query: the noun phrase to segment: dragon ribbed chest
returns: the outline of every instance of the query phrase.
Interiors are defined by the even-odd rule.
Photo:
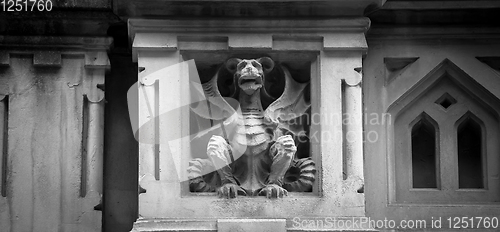
[[[250,152],[250,154],[258,154],[267,149],[268,145],[271,140],[271,135],[265,129],[269,127],[265,122],[262,112],[258,111],[252,111],[248,112],[243,112],[242,119],[238,125],[236,136],[236,141],[241,145],[247,145],[247,153]]]

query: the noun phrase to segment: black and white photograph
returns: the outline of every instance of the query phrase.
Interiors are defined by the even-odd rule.
[[[17,0],[0,0],[0,232],[311,232],[500,231],[500,0]]]

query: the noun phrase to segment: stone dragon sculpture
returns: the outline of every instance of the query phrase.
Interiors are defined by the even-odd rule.
[[[192,107],[192,111],[203,118],[213,118],[216,110],[222,111],[226,115],[217,128],[200,132],[192,141],[192,146],[205,146],[208,159],[197,158],[189,162],[188,173],[190,188],[191,192],[212,192],[216,191],[219,197],[228,198],[234,198],[239,195],[248,196],[265,196],[269,198],[280,198],[287,195],[289,191],[302,192],[311,191],[315,178],[315,165],[310,157],[298,159],[296,155],[297,149],[295,139],[305,134],[303,127],[294,125],[293,120],[307,112],[311,105],[305,101],[304,91],[308,83],[298,83],[292,78],[288,69],[281,64],[280,67],[285,78],[285,87],[281,96],[264,109],[261,100],[261,94],[267,94],[264,86],[266,75],[276,67],[274,61],[268,57],[264,57],[257,59],[244,59],[232,58],[225,63],[225,67],[234,77],[234,98],[238,99],[241,114],[236,114],[233,107],[222,97],[218,87],[219,70],[211,80],[202,85],[205,95],[213,100],[210,107]]]

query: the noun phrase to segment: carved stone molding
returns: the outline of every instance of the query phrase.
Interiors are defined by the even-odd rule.
[[[403,26],[397,26],[389,28],[373,26],[367,36],[367,38],[371,44],[389,44],[397,42],[399,43],[403,43],[407,41],[412,44],[436,44],[435,40],[439,40],[444,44],[460,44],[467,40],[476,43],[498,43],[500,36],[500,28],[496,27],[471,27],[466,25],[450,26],[445,28],[437,26],[425,26],[427,27],[419,26],[407,27]]]
[[[51,49],[60,48],[69,50],[82,49],[108,49],[112,41],[112,38],[102,37],[83,37],[61,36],[0,36],[0,46],[4,47],[8,47],[12,49],[17,47],[48,48],[53,48]]]
[[[421,1],[417,2],[409,0],[402,0],[398,1],[390,1],[386,3],[383,7],[383,9],[390,10],[421,10],[452,9],[481,9],[496,8],[500,7],[500,2],[493,0],[486,0],[481,4],[477,4],[477,2],[472,0],[452,1]]]
[[[10,54],[28,54],[33,55],[33,64],[36,66],[61,66],[61,55],[81,55],[85,56],[85,68],[98,68],[109,69],[110,65],[106,51],[109,47],[112,41],[112,38],[100,37],[81,37],[29,36],[0,36],[0,65],[9,65]]]
[[[205,50],[234,50],[257,49],[286,51],[287,50],[311,50],[360,51],[364,52],[368,49],[364,34],[370,26],[370,19],[362,17],[354,17],[323,20],[214,20],[157,20],[129,19],[129,36],[132,42],[133,56],[134,61],[137,61],[137,51],[144,51]]]
[[[330,231],[345,231],[346,226],[342,224],[332,223],[334,218],[316,217],[303,217],[298,220],[286,219],[239,219],[237,218],[231,219],[151,219],[139,218],[135,224],[131,232],[167,231],[178,231],[182,232],[195,231],[208,231],[213,232],[224,231],[248,231],[252,232],[257,231],[265,231],[282,232],[287,231],[292,232],[307,231],[311,232]],[[356,229],[351,231],[360,231],[358,232],[369,231],[374,232],[379,231],[370,227],[363,217],[349,217],[336,217],[335,220],[340,221],[345,221],[348,223],[354,223]],[[302,225],[310,225],[305,229]],[[316,223],[323,223],[321,224],[314,224]]]
[[[133,5],[127,0],[114,3],[114,12],[122,18],[148,17],[193,16],[240,17],[305,17],[303,16],[315,17],[361,16],[368,10],[380,8],[387,0],[317,0],[313,1],[301,0],[282,0],[278,1],[272,0],[231,0],[227,1],[219,0],[213,1],[203,0],[199,1],[189,0],[168,0],[164,1],[154,0],[144,0],[134,1]]]

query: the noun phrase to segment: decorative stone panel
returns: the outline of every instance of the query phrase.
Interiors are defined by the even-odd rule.
[[[442,228],[457,228],[445,223],[446,218],[461,217],[495,217],[500,208],[498,197],[498,168],[500,164],[498,157],[498,123],[500,91],[499,75],[495,61],[500,57],[498,28],[483,28],[473,31],[461,26],[446,28],[416,26],[395,28],[373,28],[368,38],[370,45],[369,55],[364,59],[364,96],[366,115],[384,115],[384,122],[370,123],[369,117],[365,127],[366,133],[378,133],[378,141],[365,143],[366,160],[367,214],[373,218],[384,218],[423,220],[427,222],[427,228],[431,227],[431,219],[442,218]],[[472,127],[480,127],[472,135],[480,135],[484,147],[474,155],[482,158],[483,189],[479,183],[472,187],[460,187],[459,154],[460,147],[464,144],[459,137],[463,122],[471,122]],[[432,150],[436,153],[434,162],[436,179],[432,176],[427,178],[439,180],[434,185],[425,183],[414,185],[412,173],[420,173],[430,174],[423,168],[416,168],[423,163],[412,159],[412,142],[423,144],[413,132],[418,131],[418,123],[428,128],[426,132],[429,137],[433,134],[435,138],[434,149],[427,149],[424,154],[431,155]]]
[[[138,63],[139,69],[136,101],[139,113],[139,125],[133,125],[139,140],[139,181],[142,192],[139,196],[139,217],[133,231],[164,230],[189,230],[199,224],[198,220],[207,220],[205,224],[208,231],[217,219],[232,218],[246,218],[287,219],[287,230],[293,229],[289,222],[294,217],[326,217],[341,216],[362,217],[365,211],[363,187],[364,183],[363,169],[361,79],[362,57],[367,48],[364,34],[369,26],[368,18],[341,18],[330,20],[155,20],[129,19],[129,33],[133,46],[133,57]],[[311,143],[310,153],[317,169],[315,184],[311,193],[290,193],[288,197],[273,199],[240,196],[235,199],[219,199],[215,193],[190,193],[185,177],[189,159],[185,157],[191,150],[189,141],[176,140],[178,136],[189,134],[189,120],[190,114],[188,101],[190,92],[188,74],[172,74],[167,67],[194,59],[201,79],[205,78],[204,67],[208,68],[214,65],[222,65],[228,58],[242,56],[248,59],[256,59],[262,56],[269,56],[276,61],[290,64],[294,60],[306,59],[307,69],[305,76],[310,76],[310,97],[312,114],[318,114],[317,122],[311,124],[311,131],[318,133],[318,140]],[[168,121],[158,116],[159,112],[169,112]],[[147,129],[140,127],[149,123],[155,125]]]

